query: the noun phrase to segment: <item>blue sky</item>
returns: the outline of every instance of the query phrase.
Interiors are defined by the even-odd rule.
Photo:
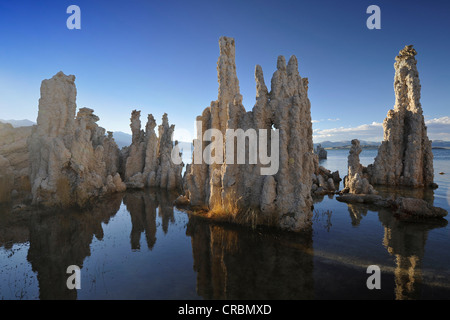
[[[219,52],[218,40],[221,35],[235,37],[237,71],[245,108],[250,111],[255,102],[254,66],[262,65],[267,85],[276,69],[277,55],[297,55],[301,77],[308,77],[315,141],[349,139],[382,140],[381,123],[394,103],[393,79],[395,55],[406,45],[413,44],[418,52],[417,59],[422,88],[422,105],[432,139],[450,140],[450,36],[450,3],[446,1],[260,1],[81,1],[18,1],[0,1],[0,29],[2,48],[0,52],[0,119],[36,119],[37,115],[40,83],[60,71],[76,75],[77,107],[91,107],[101,119],[99,124],[108,130],[129,132],[129,120],[132,109],[142,110],[144,123],[146,113],[152,113],[159,122],[164,112],[168,113],[170,122],[178,128],[193,131],[194,118],[217,97],[217,77],[216,64]],[[375,4],[381,8],[381,30],[370,30],[366,28],[367,6]],[[70,30],[66,28],[67,8],[72,3],[81,8],[81,30]]]

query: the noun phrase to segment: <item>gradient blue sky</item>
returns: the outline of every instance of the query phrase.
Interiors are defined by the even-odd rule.
[[[221,35],[235,37],[237,72],[246,109],[250,111],[255,102],[254,66],[262,65],[267,85],[275,69],[278,55],[297,55],[301,77],[308,77],[315,141],[352,139],[380,140],[382,136],[381,123],[394,103],[393,81],[395,56],[404,45],[413,44],[418,52],[418,66],[422,87],[422,103],[431,139],[450,140],[450,36],[450,1],[444,1],[258,1],[82,1],[5,1],[0,1],[0,29],[2,49],[0,53],[0,119],[37,119],[40,82],[60,71],[76,75],[77,107],[91,107],[101,119],[99,124],[108,130],[129,132],[129,120],[132,109],[142,110],[144,123],[147,113],[152,113],[159,123],[163,112],[169,113],[169,121],[180,128],[192,131],[195,119],[217,96],[217,77],[216,64],[219,52],[218,40]],[[381,30],[366,29],[366,8],[374,3],[381,8]],[[76,3],[81,9],[81,30],[68,30],[66,7]]]

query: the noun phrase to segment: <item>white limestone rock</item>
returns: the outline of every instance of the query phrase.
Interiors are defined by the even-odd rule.
[[[344,179],[345,192],[356,194],[376,194],[377,192],[369,182],[369,181],[364,175],[365,168],[361,165],[360,161],[359,156],[362,150],[359,140],[355,139],[351,141],[352,145],[349,153],[348,160],[348,175]]]
[[[123,190],[124,186],[117,175],[119,163],[119,150],[111,135],[105,136],[105,130],[95,123],[100,119],[94,114],[92,109],[81,108],[75,118],[76,106],[76,97],[75,76],[71,75],[67,76],[60,71],[53,78],[42,81],[37,124],[34,128],[28,143],[30,162],[30,178],[33,203],[48,206],[76,206],[83,207],[89,204],[96,197],[119,190]],[[114,177],[112,183],[110,177]]]
[[[383,124],[384,132],[384,140],[379,148],[378,154],[373,165],[368,167],[371,174],[371,183],[385,185],[401,185],[413,187],[426,187],[434,185],[433,156],[431,148],[431,142],[428,138],[420,98],[420,91],[421,87],[415,59],[416,50],[410,45],[401,50],[395,60],[395,76],[394,80],[395,102],[394,109],[389,111]]]
[[[9,191],[15,190],[15,195],[23,198],[28,196],[30,192],[29,167],[30,163],[29,164],[28,146],[27,141],[31,134],[32,128],[31,126],[14,128],[10,123],[0,123],[0,156],[5,158],[8,162],[13,176],[13,184],[8,187],[13,188]],[[4,184],[2,188],[7,187]]]
[[[218,100],[212,102],[196,120],[202,121],[202,133],[211,128],[222,131],[226,142],[225,133],[227,129],[267,129],[270,134],[272,126],[279,130],[279,169],[277,173],[269,176],[261,175],[260,169],[266,167],[260,163],[252,164],[246,159],[246,164],[215,163],[209,164],[204,163],[187,165],[184,180],[184,188],[191,207],[207,210],[211,218],[223,216],[236,223],[273,225],[290,230],[299,230],[310,225],[312,216],[311,175],[314,171],[314,161],[310,104],[307,93],[308,83],[307,78],[301,78],[298,72],[298,65],[296,57],[292,56],[287,64],[283,55],[278,58],[276,70],[272,78],[270,93],[265,84],[262,69],[257,65],[255,69],[256,89],[256,104],[251,112],[246,112],[242,102],[235,66],[235,43],[233,38],[221,37],[219,41],[220,53],[217,65],[219,86]],[[197,148],[203,153],[209,142],[202,141],[201,145],[194,142],[194,158]],[[267,143],[270,151],[270,135]],[[248,146],[244,150],[248,155]]]
[[[181,174],[184,164],[182,163],[174,163],[172,160],[172,152],[176,147],[178,151],[177,141],[173,146],[172,138],[174,130],[174,125],[169,125],[167,114],[163,115],[162,123],[158,128],[158,137],[155,132],[156,122],[153,116],[149,113],[145,132],[141,130],[140,111],[133,110],[131,118],[132,142],[129,148],[125,149],[123,162],[125,163],[124,173],[125,181],[128,187],[140,189],[147,187],[158,187],[169,190],[181,189],[182,185],[182,178]]]

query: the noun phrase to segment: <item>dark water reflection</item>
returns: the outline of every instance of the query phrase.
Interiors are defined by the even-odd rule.
[[[327,196],[316,200],[312,227],[300,234],[248,228],[222,224],[215,224],[174,209],[172,204],[177,195],[159,190],[147,190],[117,195],[100,202],[93,208],[85,212],[69,211],[13,214],[6,208],[0,209],[0,297],[6,299],[255,299],[403,299],[450,298],[450,283],[449,230],[446,219],[424,222],[401,221],[387,211],[360,205],[347,205]],[[66,270],[69,265],[81,266],[82,289],[77,291],[66,288]],[[382,271],[382,290],[367,290],[367,267],[373,264],[379,265]],[[432,201],[434,197],[432,193],[422,195]]]
[[[197,290],[199,295],[206,299],[312,299],[314,295],[312,232],[307,230],[302,235],[294,234],[264,234],[260,232],[250,232],[241,228],[213,225],[191,217],[187,229],[187,235],[191,237],[194,261],[194,269],[197,273]]]

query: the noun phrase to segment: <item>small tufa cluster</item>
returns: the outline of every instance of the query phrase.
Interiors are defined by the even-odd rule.
[[[362,151],[359,140],[355,139],[351,141],[352,145],[349,153],[348,160],[348,175],[344,179],[344,187],[343,193],[366,194],[375,194],[377,193],[373,187],[369,182],[368,177],[367,168],[361,165],[359,155]]]
[[[311,194],[314,196],[322,196],[326,194],[332,194],[336,193],[339,188],[340,181],[342,180],[339,175],[339,171],[332,172],[324,167],[317,164],[317,168],[312,175],[312,181]]]
[[[178,164],[174,163],[171,157],[173,152],[181,157],[177,140],[173,146],[172,136],[174,131],[174,125],[169,126],[168,118],[166,113],[163,115],[162,122],[158,129],[158,137],[155,132],[156,122],[153,115],[149,114],[145,131],[141,130],[140,111],[134,110],[131,115],[132,144],[122,150],[123,174],[127,187],[131,188],[158,187],[170,190],[178,189],[182,187],[182,178],[181,173],[184,165],[182,162]]]
[[[319,160],[326,159],[327,159],[327,151],[320,145],[322,144],[318,144],[315,149],[314,151],[316,155],[317,155]]]

